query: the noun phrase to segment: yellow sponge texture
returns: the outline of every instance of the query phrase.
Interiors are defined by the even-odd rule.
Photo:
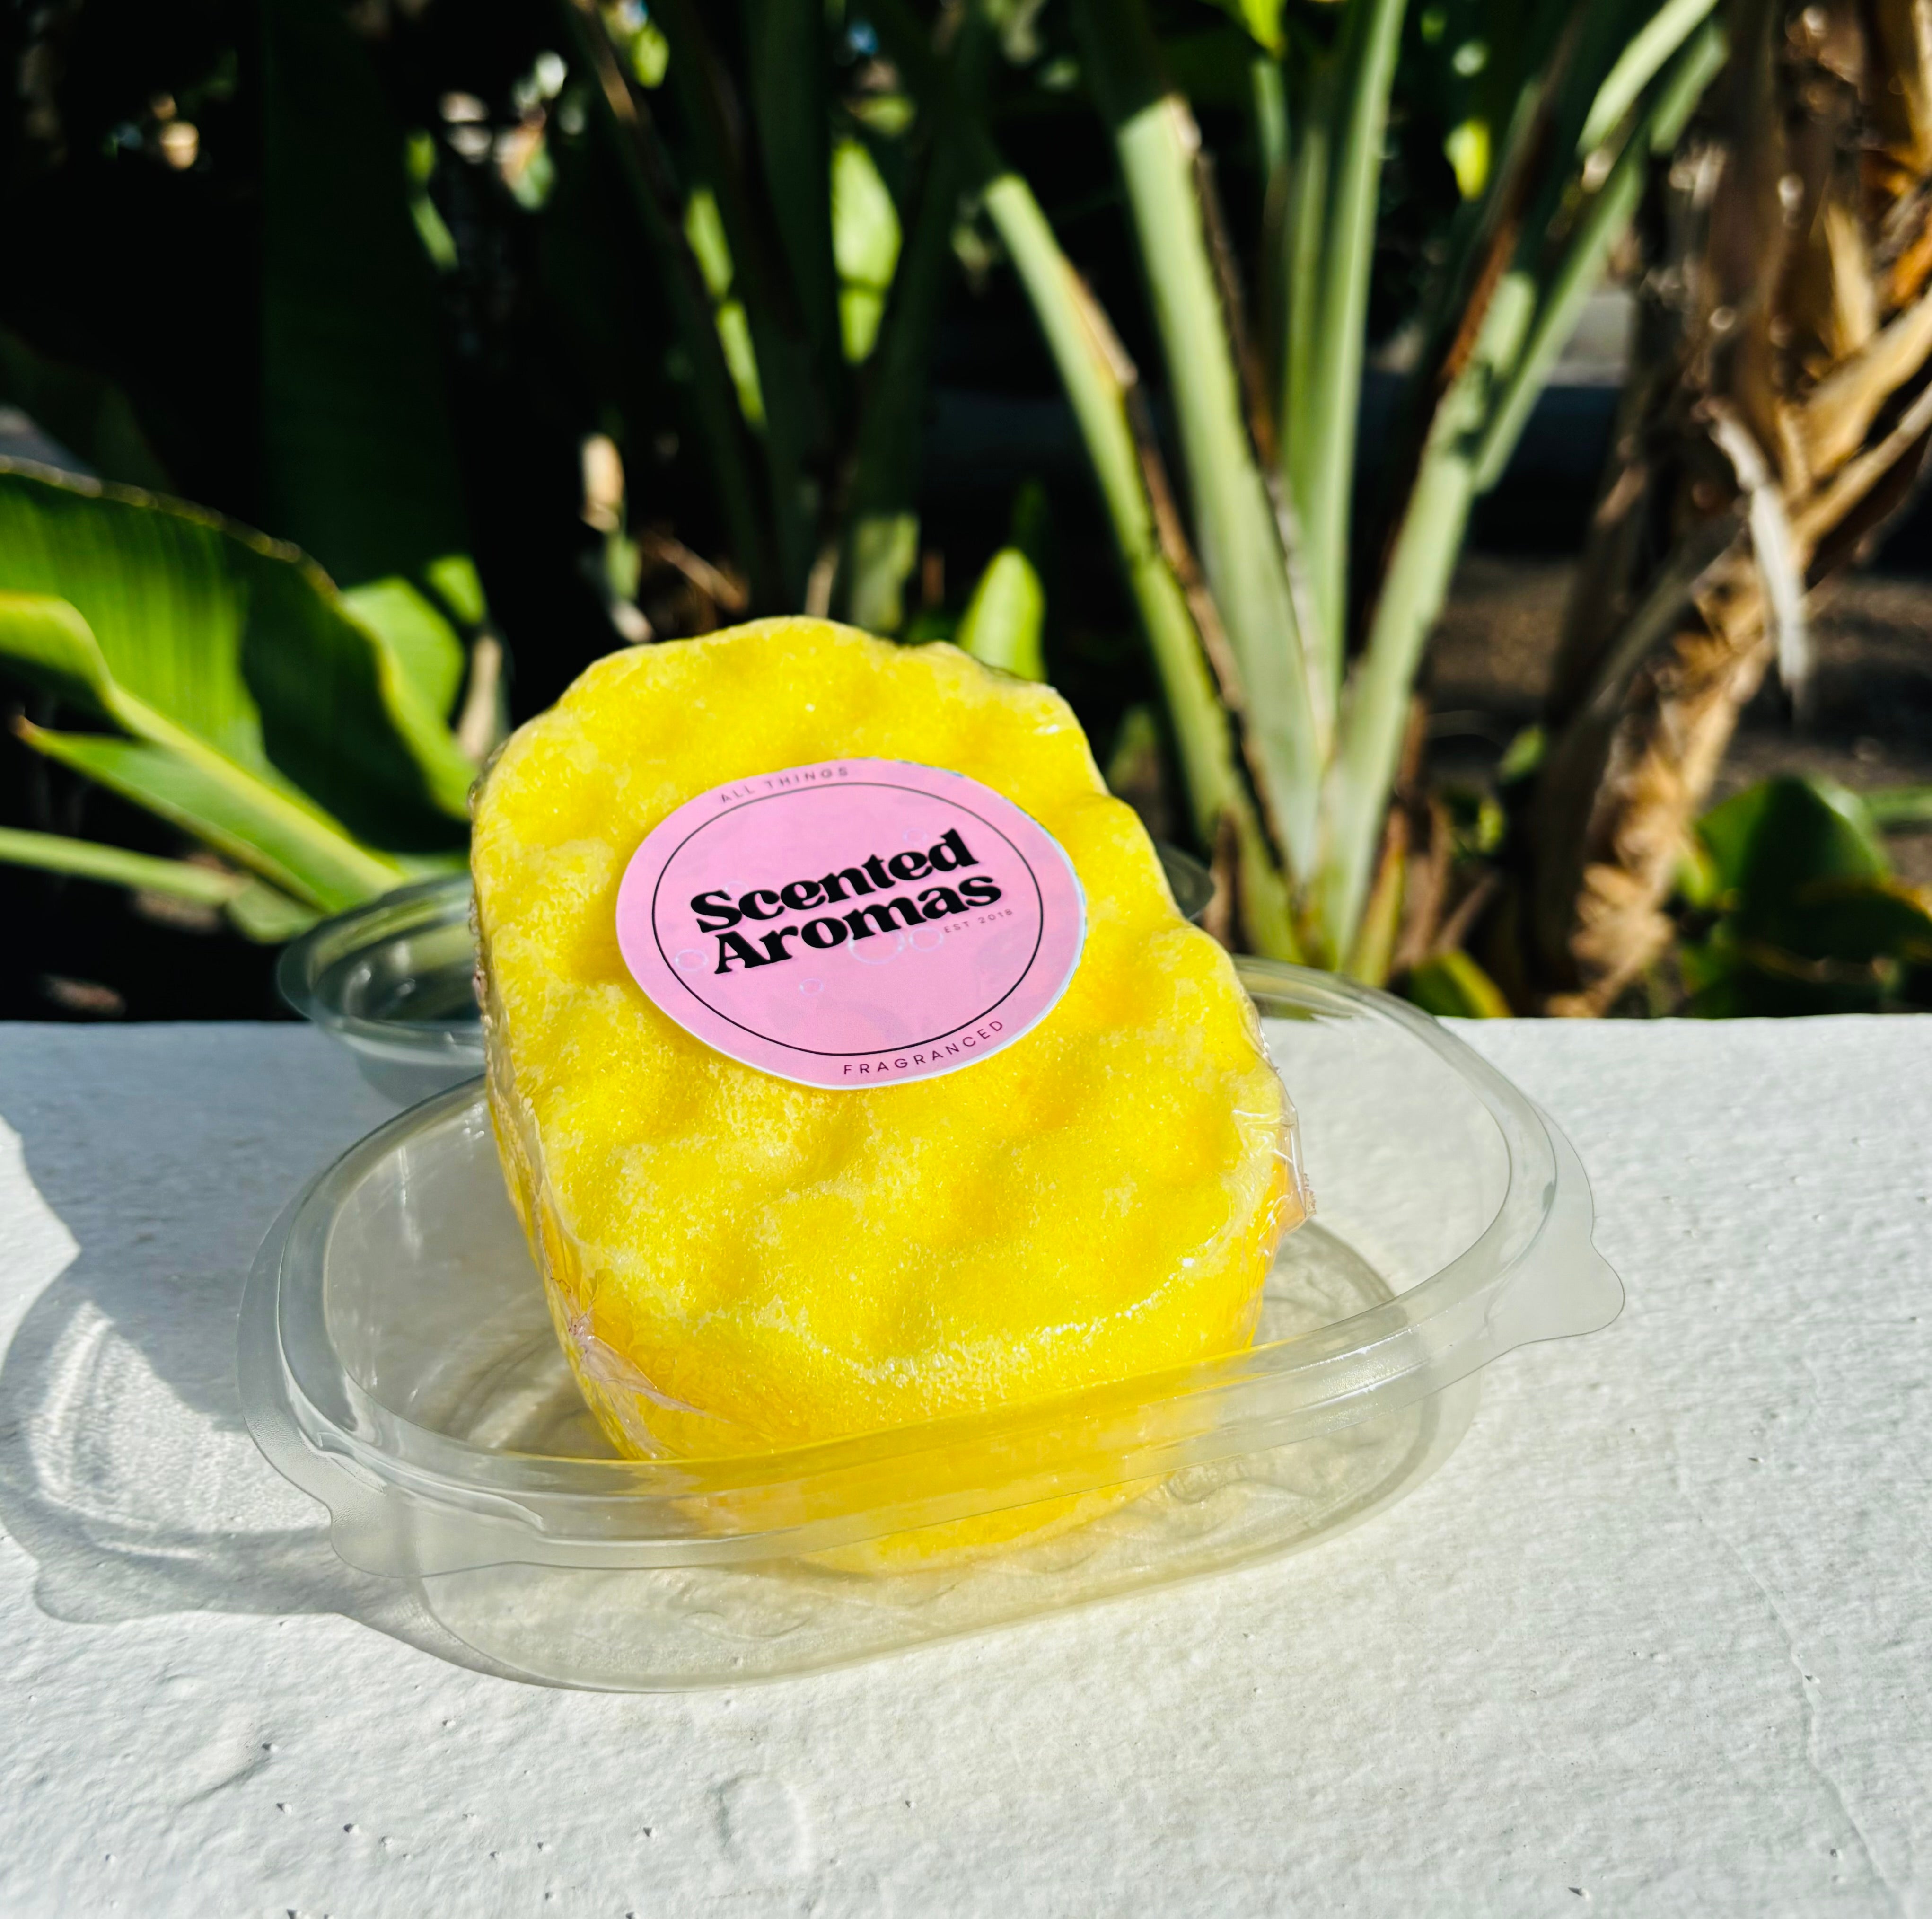
[[[1106,793],[1077,721],[1053,691],[987,670],[950,647],[899,647],[825,621],[785,618],[608,656],[506,745],[478,791],[472,846],[493,1116],[512,1185],[580,1384],[614,1443],[632,1455],[700,1458],[783,1447],[1046,1395],[1226,1352],[1246,1343],[1276,1241],[1300,1215],[1282,1152],[1288,1110],[1226,954],[1180,917],[1136,816]],[[615,933],[616,895],[634,848],[674,808],[719,783],[844,755],[912,760],[970,774],[1031,814],[1064,848],[1086,893],[1088,941],[1064,997],[1030,1034],[961,1072],[861,1090],[812,1089],[772,1077],[711,1050],[660,1011],[627,973]],[[1021,1529],[1010,1515],[979,1525],[984,1537]]]

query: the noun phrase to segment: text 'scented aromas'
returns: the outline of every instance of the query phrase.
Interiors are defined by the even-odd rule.
[[[1057,842],[1019,807],[969,776],[910,762],[856,758],[754,775],[701,793],[668,816],[637,848],[620,887],[616,920],[621,951],[637,984],[665,1014],[716,1051],[774,1075],[814,1086],[862,1089],[947,1073],[977,1062],[1025,1035],[1058,1000],[1076,967],[1085,935],[1084,898],[1070,863]]]

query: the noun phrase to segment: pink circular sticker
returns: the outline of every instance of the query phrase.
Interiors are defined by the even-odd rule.
[[[1084,944],[1084,898],[1066,854],[1039,824],[1007,800],[968,776],[912,762],[856,758],[791,768],[715,788],[680,806],[645,838],[630,860],[618,894],[616,929],[626,964],[659,1009],[710,1047],[766,1073],[814,1087],[862,1088],[933,1077],[968,1067],[1024,1036],[1060,999]]]

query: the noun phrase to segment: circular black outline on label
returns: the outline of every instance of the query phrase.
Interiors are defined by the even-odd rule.
[[[835,1059],[875,1057],[882,1052],[898,1053],[915,1047],[932,1045],[986,1018],[1012,996],[1024,982],[1044,941],[1046,915],[1043,894],[1028,857],[1000,827],[968,807],[916,787],[880,780],[847,780],[831,790],[850,790],[862,786],[910,793],[920,797],[937,800],[943,804],[952,804],[992,830],[1014,852],[1035,890],[1040,926],[1032,950],[1018,977],[1000,997],[979,1013],[936,1035],[919,1041],[896,1043],[885,1047],[877,1047],[844,1051],[808,1048],[778,1039],[736,1021],[696,993],[677,971],[664,948],[659,936],[656,915],[658,898],[665,873],[684,845],[710,825],[736,812],[768,800],[798,797],[800,794],[818,789],[808,787],[759,795],[736,803],[696,825],[666,856],[653,887],[651,902],[650,923],[653,943],[670,978],[708,1011],[728,1025],[768,1046],[808,1056]],[[1021,809],[1016,807],[1047,839],[1067,866],[1078,892],[1082,892],[1082,938],[1066,980],[1061,983],[1060,991],[1063,994],[1084,951],[1085,929],[1083,892],[1063,848],[1047,830]],[[949,770],[934,768],[935,771],[946,772],[949,777],[970,779],[971,776],[952,773]],[[742,1062],[756,1066],[757,1062]],[[813,764],[839,764],[836,761]],[[1024,1035],[1015,1035],[1016,1040]]]

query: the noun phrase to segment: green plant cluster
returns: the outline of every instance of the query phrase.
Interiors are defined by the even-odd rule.
[[[599,539],[582,561],[617,641],[647,642],[743,611],[830,612],[911,642],[946,636],[1003,669],[1040,677],[1057,670],[1042,503],[1030,491],[960,611],[917,590],[934,365],[987,319],[989,286],[1016,296],[1065,404],[1159,698],[1120,726],[1112,761],[1126,773],[1161,761],[1183,832],[1215,862],[1239,942],[1382,982],[1391,975],[1415,862],[1389,826],[1420,662],[1478,495],[1496,482],[1588,293],[1724,55],[1712,0],[518,0],[534,53],[502,101],[470,92],[460,35],[445,35],[410,97],[436,103],[434,125],[397,115],[393,73],[424,8],[259,0],[241,66],[147,107],[110,137],[170,167],[208,165],[188,113],[254,109],[259,161],[259,518],[272,539],[170,498],[116,389],[94,387],[146,491],[14,462],[0,474],[0,661],[75,719],[20,722],[28,745],[154,812],[206,850],[184,861],[10,830],[0,857],[214,904],[261,939],[461,856],[463,793],[506,722],[505,647],[484,598],[448,399],[451,330],[476,329],[490,235],[473,192],[484,176],[539,242],[536,272],[603,383],[602,409],[584,422],[582,517]],[[1462,1011],[1495,1011],[1501,997],[1466,953],[1434,950],[1412,969],[1417,996]],[[662,446],[682,446],[676,521],[642,524],[626,481]],[[1370,467],[1357,440],[1376,341],[1397,423]],[[14,386],[59,385],[22,346]]]

